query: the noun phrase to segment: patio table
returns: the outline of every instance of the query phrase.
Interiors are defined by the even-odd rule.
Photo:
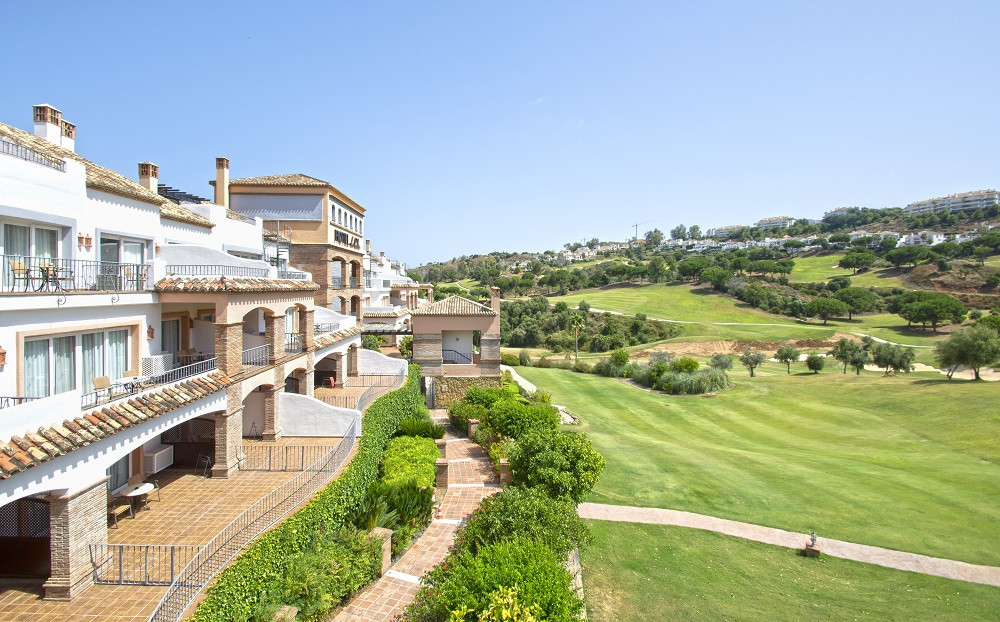
[[[153,483],[143,483],[143,484],[131,487],[122,493],[122,495],[129,498],[129,502],[133,505],[134,512],[142,508],[149,509],[147,495],[155,489]]]

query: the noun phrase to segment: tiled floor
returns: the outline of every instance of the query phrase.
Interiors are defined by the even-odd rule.
[[[204,545],[230,522],[262,496],[261,491],[273,489],[294,477],[296,473],[237,472],[227,479],[212,479],[190,470],[170,469],[158,474],[162,501],[156,501],[155,492],[149,504],[150,509],[138,512],[132,520],[123,505],[119,519],[119,529],[108,528],[109,542],[120,544],[179,544]],[[166,587],[121,586],[95,585],[70,602],[42,601],[41,580],[0,580],[0,621],[72,620],[145,621],[166,591]]]
[[[419,590],[418,578],[444,559],[453,543],[460,523],[471,515],[483,499],[501,490],[495,471],[482,449],[450,427],[446,435],[446,458],[460,461],[449,464],[449,483],[453,484],[460,479],[460,484],[446,488],[441,504],[443,518],[434,520],[427,529],[391,568],[389,572],[363,591],[332,616],[335,622],[386,622],[397,619]],[[432,411],[433,420],[444,423],[448,420],[442,411]]]

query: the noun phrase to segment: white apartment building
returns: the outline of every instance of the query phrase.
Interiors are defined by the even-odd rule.
[[[919,215],[931,213],[984,210],[994,205],[1000,204],[1000,192],[994,189],[989,189],[962,193],[911,203],[904,208],[906,215]]]
[[[360,327],[355,317],[316,308],[317,285],[308,278],[289,278],[263,258],[266,233],[259,218],[242,216],[217,203],[186,201],[184,193],[159,194],[158,168],[150,162],[139,163],[137,182],[75,154],[76,129],[51,105],[34,108],[34,133],[0,123],[0,518],[43,510],[38,519],[48,537],[51,573],[44,586],[46,598],[71,599],[90,585],[93,575],[88,546],[108,544],[107,522],[113,495],[167,466],[203,466],[212,477],[227,478],[241,466],[244,436],[268,440],[290,436],[343,436],[352,434],[359,411],[332,407],[312,398],[316,385],[342,386],[347,377],[359,374]],[[20,536],[14,527],[0,532],[0,546]]]
[[[754,226],[761,229],[779,229],[786,228],[792,225],[796,222],[796,219],[786,216],[776,216],[762,219],[756,222]]]
[[[898,242],[898,246],[932,246],[946,241],[947,237],[944,233],[924,230],[916,233],[908,234],[900,238]]]
[[[707,237],[712,237],[718,239],[723,239],[727,237],[731,234],[745,228],[743,225],[729,225],[713,228],[715,229],[709,229],[706,233]]]

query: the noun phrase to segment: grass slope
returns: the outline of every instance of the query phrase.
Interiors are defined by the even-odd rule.
[[[807,257],[794,257],[795,265],[789,277],[792,281],[808,282],[822,282],[836,276],[847,276],[851,278],[852,285],[864,287],[902,287],[899,270],[892,268],[873,270],[858,274],[853,274],[853,269],[844,269],[836,266],[843,256],[843,252],[838,254],[811,256]]]
[[[795,551],[713,533],[678,527],[587,521],[596,539],[582,555],[589,616],[597,622],[625,620],[689,622],[712,621],[771,622],[777,620],[808,620],[851,621],[916,620],[983,621],[1000,619],[1000,588],[966,583],[828,557],[818,560],[801,557]]]
[[[673,397],[646,391],[621,381],[553,369],[519,368],[519,372],[583,420],[582,428],[607,460],[607,467],[589,501],[678,509],[839,539],[972,562],[1000,565],[1000,549],[986,544],[1000,539],[1000,522],[994,519],[1000,503],[1000,438],[995,383],[950,382],[933,373],[886,378],[874,373],[855,376],[836,373],[785,375],[783,367],[769,362],[753,380],[741,369],[734,370],[735,388],[712,397]]]

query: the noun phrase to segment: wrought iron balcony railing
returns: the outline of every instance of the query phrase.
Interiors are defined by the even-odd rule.
[[[148,264],[137,264],[11,255],[0,255],[0,290],[13,293],[72,292],[94,292],[99,291],[132,292],[152,290],[152,267]]]

